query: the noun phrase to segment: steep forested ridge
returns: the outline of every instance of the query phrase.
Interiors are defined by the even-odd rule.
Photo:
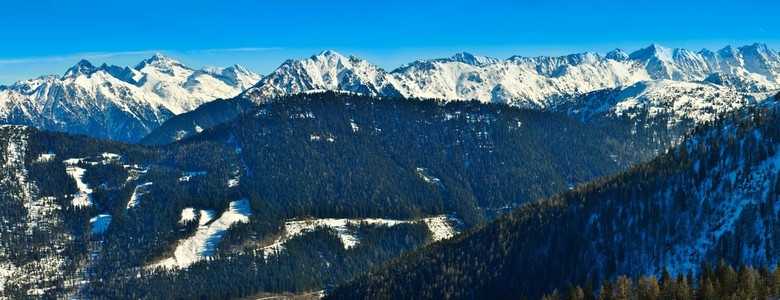
[[[242,181],[261,197],[274,201],[278,198],[293,215],[306,214],[350,217],[360,215],[406,217],[455,211],[469,224],[476,224],[483,219],[481,211],[499,209],[546,197],[576,184],[618,171],[659,153],[658,138],[644,132],[655,132],[655,127],[640,132],[626,124],[617,122],[598,126],[581,123],[559,115],[475,102],[444,102],[379,98],[330,93],[298,95],[279,99],[183,142],[187,145],[217,142],[234,149],[243,162]],[[317,207],[312,212],[305,207]]]
[[[536,298],[557,288],[562,291],[568,283],[583,283],[590,279],[595,284],[622,274],[632,277],[659,273],[666,267],[674,273],[698,270],[702,263],[713,264],[722,259],[732,264],[743,262],[753,266],[774,265],[780,256],[780,204],[777,200],[780,193],[778,146],[780,142],[780,120],[777,108],[769,104],[761,109],[730,115],[710,125],[696,130],[686,142],[669,152],[618,175],[599,179],[541,202],[532,203],[455,238],[404,256],[337,287],[329,297],[334,299],[431,298],[516,298],[522,295]]]

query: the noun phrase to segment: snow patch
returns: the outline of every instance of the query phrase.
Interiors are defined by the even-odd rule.
[[[352,131],[355,132],[359,131],[359,126],[353,121],[355,120],[351,120],[350,124],[351,126]]]
[[[197,213],[195,209],[191,207],[186,207],[188,208],[183,209],[181,213],[181,217],[178,223],[183,225],[184,224],[188,223],[195,220]]]
[[[129,209],[136,206],[140,203],[140,199],[143,195],[148,193],[149,186],[150,187],[153,183],[151,182],[145,182],[147,183],[140,184],[136,186],[132,195],[127,205],[126,209]]]
[[[215,247],[225,232],[235,223],[243,223],[248,222],[251,214],[248,200],[247,199],[230,202],[230,208],[222,214],[219,218],[207,225],[203,222],[205,214],[213,214],[213,211],[201,210],[201,225],[193,236],[184,240],[179,244],[174,252],[174,256],[163,260],[149,267],[156,268],[160,267],[168,269],[179,268],[185,268],[196,262],[206,258],[214,253]]]
[[[417,167],[416,170],[417,173],[425,182],[433,184],[441,185],[441,181],[440,179],[435,177],[428,174],[429,172],[430,171],[426,168],[421,167]]]
[[[216,216],[216,212],[213,210],[200,210],[199,216],[200,215],[199,221],[199,225],[202,226],[206,224],[210,221]]]
[[[433,242],[452,237],[458,231],[452,226],[452,222],[455,222],[454,217],[443,215],[431,217],[415,220],[402,220],[371,218],[363,219],[343,219],[333,218],[287,221],[285,224],[285,231],[283,235],[275,240],[272,244],[264,247],[262,249],[266,258],[282,251],[285,249],[284,244],[294,237],[303,235],[316,229],[321,227],[334,229],[343,245],[345,249],[350,249],[361,243],[353,229],[358,227],[362,224],[378,226],[387,226],[391,227],[400,224],[406,224],[420,221],[427,225],[432,235],[431,237]]]
[[[75,158],[67,159],[63,162],[66,164],[66,170],[68,174],[74,179],[77,185],[78,191],[77,193],[73,195],[72,204],[73,206],[80,207],[91,206],[92,204],[91,193],[94,191],[83,181],[86,170],[76,165],[82,159]]]
[[[108,228],[112,219],[112,215],[108,214],[101,214],[97,216],[90,219],[91,229],[91,234],[101,234],[105,232]]]
[[[54,160],[56,156],[56,154],[50,153],[46,153],[42,154],[39,154],[41,155],[37,158],[36,158],[35,162],[40,162],[38,163],[45,162],[49,162]]]
[[[206,175],[207,173],[207,171],[189,171],[191,172],[186,172],[179,178],[179,182],[187,182],[191,179],[196,176]]]

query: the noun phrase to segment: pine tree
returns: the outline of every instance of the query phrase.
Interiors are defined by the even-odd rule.
[[[663,299],[672,299],[676,297],[676,283],[669,272],[668,269],[664,268],[659,284],[660,284],[660,297]]]
[[[584,299],[587,300],[596,300],[595,292],[593,288],[592,282],[589,280],[588,280],[585,287],[584,294]]]
[[[622,275],[617,278],[615,290],[615,299],[622,300],[630,300],[633,298],[632,285],[631,280],[627,277]]]
[[[660,295],[660,288],[657,279],[652,274],[649,278],[643,275],[639,278],[637,282],[636,295],[636,299],[641,300],[652,300],[659,299]]]
[[[609,280],[605,280],[602,285],[599,292],[598,297],[599,300],[615,300],[615,294],[614,287],[613,283]]]

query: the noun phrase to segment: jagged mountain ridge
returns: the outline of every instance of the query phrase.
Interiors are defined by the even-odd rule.
[[[729,46],[714,53],[706,49],[696,52],[683,49],[671,49],[655,44],[628,54],[619,49],[604,55],[589,52],[556,57],[529,57],[513,56],[506,60],[459,53],[450,58],[415,61],[388,72],[353,56],[347,57],[333,51],[326,51],[302,60],[289,60],[242,95],[259,103],[282,93],[296,93],[313,90],[338,90],[365,93],[370,95],[433,98],[452,100],[478,100],[483,102],[504,103],[531,108],[545,108],[555,105],[560,97],[576,95],[603,89],[631,85],[641,81],[655,80],[702,81],[713,75],[724,78],[738,78],[753,85],[745,87],[732,81],[720,81],[728,87],[747,92],[762,92],[776,90],[780,85],[780,55],[762,43],[736,48]]]
[[[727,112],[764,100],[780,88],[780,56],[761,43],[737,48],[730,46],[716,52],[705,50],[695,52],[683,49],[670,49],[655,44],[630,54],[618,49],[603,55],[596,53],[585,53],[554,57],[529,57],[513,56],[506,60],[460,53],[448,58],[415,61],[388,72],[354,56],[346,57],[334,51],[325,51],[305,59],[286,61],[277,69],[238,97],[243,100],[261,103],[280,95],[325,90],[352,92],[376,96],[436,98],[450,101],[475,99],[482,102],[499,103],[526,108],[564,112],[579,118],[626,118],[640,126],[645,126],[644,122],[665,123],[683,133],[695,125],[711,120],[715,112]],[[160,136],[185,137],[196,132],[194,127],[207,128],[213,125],[208,122],[200,122],[183,114],[176,123],[163,126],[164,134],[154,132],[144,142],[163,143],[174,141]],[[638,115],[659,119],[631,119]],[[625,91],[643,90],[634,94]]]
[[[34,79],[20,81],[8,86],[0,86],[0,123],[34,126],[41,129],[83,134],[123,141],[136,141],[150,132],[172,116],[189,111],[206,102],[219,98],[231,98],[257,82],[260,76],[237,65],[225,68],[208,67],[198,70],[192,69],[173,59],[158,53],[132,68],[104,65],[97,67],[83,59],[65,72],[63,76],[44,76]]]
[[[228,98],[241,92],[239,98],[258,103],[283,95],[324,90],[346,91],[375,96],[433,98],[451,100],[476,100],[535,109],[566,111],[575,105],[581,117],[583,108],[604,104],[598,99],[582,96],[608,90],[619,91],[638,84],[658,91],[644,93],[650,96],[662,94],[684,94],[679,88],[690,88],[689,94],[701,88],[728,89],[728,98],[743,104],[743,99],[751,99],[748,104],[763,99],[780,88],[780,55],[763,44],[755,44],[736,48],[729,46],[715,52],[704,49],[698,52],[681,49],[670,49],[655,44],[628,54],[619,48],[606,54],[584,53],[555,57],[514,57],[499,59],[460,53],[448,58],[413,61],[389,72],[355,56],[346,57],[333,51],[326,51],[302,60],[289,60],[263,79],[241,67],[191,69],[168,57],[156,55],[132,68],[103,65],[98,68],[86,61],[81,61],[60,77],[49,76],[0,87],[1,118],[4,123],[32,125],[39,128],[89,134],[100,137],[129,141],[136,141],[171,117],[194,109],[201,104],[219,98]],[[665,80],[691,83],[687,85],[676,85],[673,91],[664,90],[671,85],[651,83]],[[206,128],[212,124],[195,124],[189,127],[170,131],[192,134],[195,126]],[[611,99],[614,103],[632,104],[631,99]],[[587,114],[592,115],[605,112],[608,108]],[[640,105],[631,109],[644,109],[649,106]],[[731,107],[714,107],[720,111]],[[670,124],[680,123],[672,117]],[[675,110],[673,106],[661,111]]]

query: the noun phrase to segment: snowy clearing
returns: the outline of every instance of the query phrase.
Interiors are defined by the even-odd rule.
[[[425,182],[435,184],[441,185],[441,181],[440,179],[435,177],[428,174],[429,170],[426,168],[421,167],[417,167],[416,170],[417,173]]]
[[[178,223],[182,225],[195,220],[197,214],[195,209],[191,207],[189,207],[182,210],[181,217]]]
[[[45,154],[41,154],[38,158],[36,158],[35,162],[48,162],[53,161],[56,156],[56,154],[50,153],[43,153]]]
[[[444,215],[437,216],[415,220],[401,220],[372,218],[364,219],[338,219],[334,218],[303,220],[289,221],[285,223],[285,233],[270,245],[266,246],[262,248],[266,257],[284,250],[284,244],[294,237],[303,235],[320,227],[331,228],[335,230],[345,249],[351,249],[361,242],[359,239],[349,227],[358,226],[365,224],[377,226],[387,226],[391,227],[400,224],[406,224],[421,221],[426,224],[431,232],[431,237],[434,242],[454,236],[458,231],[452,226],[452,222],[458,222],[454,218]]]
[[[132,195],[127,205],[126,210],[136,206],[140,203],[140,199],[142,195],[148,193],[148,188],[154,183],[150,182],[145,182],[147,183],[140,184],[136,186]]]
[[[100,234],[105,232],[108,228],[112,219],[112,215],[108,214],[101,214],[97,216],[90,219],[91,229],[91,234]]]
[[[92,204],[91,194],[93,191],[84,181],[84,174],[87,170],[75,165],[82,159],[74,158],[65,160],[66,168],[67,173],[76,181],[77,187],[79,191],[73,195],[72,205],[78,207],[91,206]]]
[[[190,172],[186,172],[179,178],[179,182],[189,182],[193,177],[202,175],[206,175],[208,173],[205,171],[188,171]]]
[[[196,262],[201,260],[214,253],[215,247],[225,232],[232,224],[239,223],[248,222],[251,214],[248,200],[247,199],[230,202],[230,208],[219,217],[208,225],[202,225],[208,222],[211,218],[206,216],[209,212],[213,214],[213,211],[201,210],[201,225],[193,236],[184,240],[179,244],[174,252],[174,256],[163,260],[150,266],[152,268],[162,267],[167,269],[180,268],[185,268]],[[193,208],[188,214],[194,212]],[[184,211],[181,216],[184,217],[185,213]]]

